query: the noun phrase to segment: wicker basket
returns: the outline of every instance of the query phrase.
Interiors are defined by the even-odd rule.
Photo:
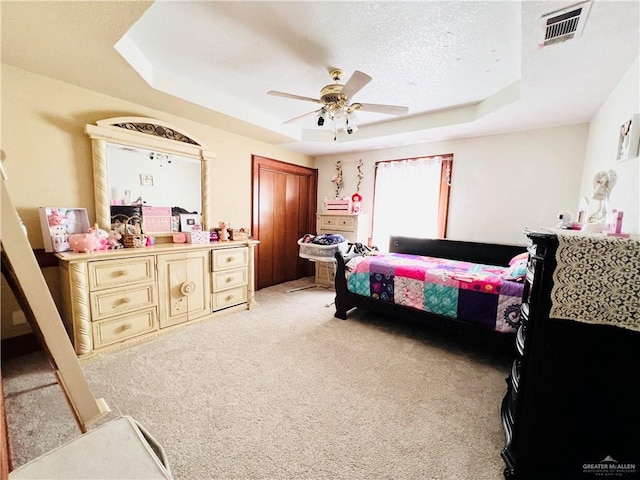
[[[138,248],[145,247],[147,242],[147,235],[143,234],[124,234],[123,237],[123,241],[125,248]]]
[[[120,227],[120,232],[122,236],[122,241],[125,248],[141,248],[147,246],[147,236],[143,233],[134,233],[136,223],[140,228],[142,224],[142,219],[136,215],[129,217],[122,215],[116,215],[112,217],[112,229],[114,222],[119,223]]]

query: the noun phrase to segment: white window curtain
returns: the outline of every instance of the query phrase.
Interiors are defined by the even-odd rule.
[[[379,162],[376,166],[375,190],[372,240],[374,245],[384,252],[388,251],[390,235],[396,235],[426,238],[437,238],[439,197],[442,158],[437,156],[414,159],[385,162]]]

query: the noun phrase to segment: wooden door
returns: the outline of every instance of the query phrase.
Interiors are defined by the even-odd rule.
[[[253,209],[252,228],[253,236],[261,242],[256,249],[256,283],[257,289],[312,275],[312,268],[309,261],[299,257],[297,241],[306,233],[315,233],[315,223],[317,188],[317,170],[253,155]]]

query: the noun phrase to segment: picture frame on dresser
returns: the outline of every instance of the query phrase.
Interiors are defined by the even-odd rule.
[[[39,207],[39,215],[43,239],[43,244],[45,252],[62,252],[71,250],[68,240],[70,235],[81,233],[86,233],[90,229],[87,210],[83,208],[51,207]]]
[[[201,220],[200,215],[196,214],[180,214],[180,228],[182,232],[189,232],[202,230],[202,224]]]

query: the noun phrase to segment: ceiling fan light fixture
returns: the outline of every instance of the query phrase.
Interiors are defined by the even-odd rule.
[[[350,135],[358,130],[357,119],[354,112],[359,109],[365,111],[394,115],[406,115],[409,107],[404,107],[392,105],[374,104],[353,103],[351,98],[373,79],[370,76],[356,70],[344,85],[339,83],[343,74],[342,70],[335,68],[330,68],[329,73],[335,83],[323,87],[320,93],[320,98],[313,98],[272,90],[266,94],[321,104],[320,110],[309,112],[286,121],[283,123],[291,123],[313,115],[317,113],[315,122],[318,128],[331,126],[334,133],[334,140],[336,140],[339,129]]]
[[[346,133],[350,135],[358,131],[358,119],[355,113],[356,112],[347,112],[345,125],[344,130]]]
[[[347,116],[345,111],[343,108],[339,108],[334,111],[333,120],[335,124],[335,128],[338,129],[342,129],[346,128],[347,120]]]

